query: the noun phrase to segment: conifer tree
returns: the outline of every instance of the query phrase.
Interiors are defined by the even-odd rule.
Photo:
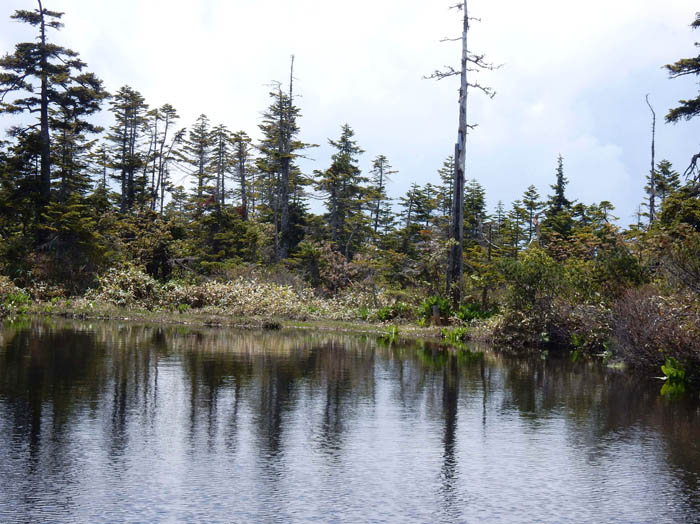
[[[196,180],[189,198],[194,207],[195,215],[201,215],[205,209],[215,203],[215,189],[211,184],[213,177],[210,169],[213,152],[213,142],[210,124],[208,117],[202,113],[197,119],[195,123],[189,131],[188,136],[184,141],[180,154],[180,158],[186,166],[186,172]]]
[[[336,249],[344,253],[348,261],[354,252],[353,247],[359,243],[361,230],[368,225],[368,218],[364,212],[371,198],[365,185],[368,180],[362,176],[357,163],[359,155],[364,152],[353,138],[355,133],[350,126],[346,124],[341,127],[341,136],[337,141],[329,140],[329,144],[337,150],[331,157],[331,166],[323,172],[316,172],[317,177],[316,188],[327,196],[325,204],[328,211],[327,216],[331,239]]]
[[[314,145],[304,143],[297,138],[300,131],[296,120],[300,117],[300,109],[294,105],[293,78],[293,66],[294,60],[292,56],[292,69],[288,94],[283,92],[281,84],[277,83],[277,88],[270,93],[272,102],[268,110],[263,115],[263,121],[259,127],[263,136],[258,148],[261,154],[257,162],[258,170],[262,176],[259,180],[259,184],[262,188],[261,195],[266,214],[275,227],[275,260],[285,260],[294,246],[292,231],[295,227],[291,218],[304,208],[302,201],[303,194],[302,187],[306,184],[294,160],[300,156],[302,151]],[[292,211],[291,205],[294,198],[296,212]]]
[[[483,221],[487,218],[486,209],[485,190],[476,179],[471,179],[466,185],[464,199],[464,209],[463,213],[464,219],[464,235],[469,244],[473,245],[479,241],[482,235],[482,229]]]
[[[567,237],[571,231],[573,224],[571,213],[573,203],[566,198],[565,189],[568,182],[564,174],[563,162],[563,158],[560,154],[557,159],[556,178],[556,183],[550,186],[554,192],[548,199],[546,211],[546,219],[544,223],[547,229],[564,237]]]
[[[372,212],[373,226],[373,232],[376,239],[380,229],[381,224],[382,230],[386,230],[387,226],[391,221],[392,212],[386,190],[386,184],[391,181],[390,176],[397,173],[392,167],[385,155],[378,155],[373,161],[370,180],[373,199],[373,208]]]
[[[454,163],[454,158],[451,154],[443,163],[442,167],[437,171],[441,182],[438,188],[437,200],[438,212],[436,223],[444,238],[448,238],[450,233],[450,221],[452,209],[452,202]]]
[[[673,168],[671,163],[667,160],[662,160],[657,164],[656,173],[657,178],[656,191],[661,200],[662,206],[668,195],[679,189],[681,185],[680,176]]]
[[[505,239],[508,245],[508,251],[513,258],[517,258],[521,243],[524,239],[524,232],[522,226],[526,215],[526,211],[520,200],[516,200],[512,204],[507,216],[507,233]]]
[[[120,212],[125,213],[131,210],[137,202],[137,197],[144,197],[139,192],[146,189],[142,181],[137,180],[137,171],[145,166],[145,159],[140,147],[140,143],[147,118],[148,107],[143,96],[137,91],[128,86],[123,86],[113,97],[110,103],[115,122],[106,138],[112,145],[112,152],[113,168],[118,172],[114,176],[120,184]]]
[[[213,149],[210,170],[213,174],[215,182],[214,196],[218,207],[222,209],[225,205],[226,190],[225,183],[226,178],[232,168],[233,160],[232,152],[233,140],[233,136],[226,126],[218,125],[212,131],[211,136]]]
[[[403,209],[399,212],[399,216],[403,229],[401,234],[403,238],[402,245],[402,251],[407,254],[410,247],[413,247],[417,240],[417,235],[419,228],[416,218],[418,203],[421,197],[420,192],[420,188],[417,183],[413,182],[410,187],[405,196],[399,198],[399,206]]]
[[[666,116],[666,122],[675,123],[681,120],[689,120],[700,114],[700,91],[696,97],[686,100],[680,100],[678,106],[669,110]],[[668,64],[664,67],[669,71],[670,78],[676,78],[691,75],[697,77],[700,73],[700,53],[698,56],[681,59],[672,64]],[[687,176],[697,170],[697,164],[700,159],[700,153],[696,153],[693,157],[690,164],[685,173]],[[691,24],[691,28],[695,29],[700,28],[700,12],[696,12],[694,21]],[[697,183],[700,176],[696,174],[695,179]],[[695,46],[700,48],[700,43],[695,42]]]
[[[159,213],[162,217],[164,209],[165,193],[170,187],[169,172],[169,166],[176,158],[178,145],[182,142],[184,135],[184,130],[175,130],[179,116],[173,106],[169,104],[164,105],[148,112],[147,126],[150,134],[149,159],[150,183],[149,187],[150,193],[150,209],[154,211],[159,203]]]
[[[87,65],[78,58],[78,53],[49,42],[48,30],[64,27],[61,21],[63,13],[45,9],[39,0],[37,10],[16,10],[11,18],[39,29],[36,42],[25,42],[17,44],[14,53],[0,58],[0,113],[20,113],[39,114],[38,134],[33,124],[25,130],[38,135],[36,140],[39,174],[34,201],[37,217],[41,217],[51,198],[52,135],[63,139],[61,175],[66,189],[73,182],[67,179],[76,172],[70,158],[75,142],[81,141],[84,134],[97,130],[84,119],[98,110],[102,101],[106,96],[101,81],[92,74],[82,71]],[[8,100],[8,95],[16,91],[21,95],[13,100]]]
[[[528,243],[532,242],[535,231],[535,223],[538,213],[545,207],[545,203],[540,200],[540,196],[534,185],[530,185],[524,193],[522,199],[523,208],[527,216],[528,238]]]
[[[560,154],[557,159],[556,178],[556,183],[550,186],[554,193],[550,198],[548,203],[550,212],[553,214],[557,214],[570,208],[572,204],[565,196],[565,188],[568,183],[568,181],[564,175],[563,164],[563,158]]]
[[[496,207],[494,217],[496,224],[497,230],[501,231],[500,230],[505,217],[505,208],[503,202],[499,200]]]
[[[492,70],[496,68],[485,61],[485,56],[476,54],[469,51],[468,38],[470,23],[474,18],[469,16],[467,0],[463,0],[452,7],[463,11],[463,17],[461,66],[459,70],[449,66],[445,71],[436,71],[429,77],[439,79],[460,75],[459,104],[459,124],[454,158],[455,162],[453,172],[451,224],[449,237],[452,241],[449,249],[446,276],[446,292],[450,297],[455,308],[461,299],[463,270],[464,230],[463,201],[465,180],[466,162],[466,146],[468,130],[476,126],[468,123],[467,114],[467,101],[469,88],[477,88],[492,98],[496,93],[490,88],[482,85],[478,82],[468,81],[468,76],[483,70]]]
[[[244,131],[239,131],[232,136],[233,146],[233,160],[235,177],[239,186],[238,194],[240,195],[241,207],[241,215],[244,220],[248,220],[250,212],[255,206],[255,199],[253,193],[254,184],[252,178],[254,174],[251,139]]]

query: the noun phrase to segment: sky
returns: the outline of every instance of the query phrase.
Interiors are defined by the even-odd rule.
[[[201,113],[233,130],[244,130],[256,138],[272,81],[288,82],[290,57],[295,54],[294,89],[299,96],[301,140],[318,145],[301,164],[305,173],[327,168],[333,151],[327,140],[339,137],[341,124],[350,124],[363,150],[359,166],[367,173],[375,156],[386,155],[396,171],[388,193],[397,199],[414,183],[440,182],[436,171],[454,150],[458,120],[458,77],[434,82],[423,77],[444,65],[459,66],[460,42],[440,42],[461,35],[460,12],[448,8],[456,0],[100,0],[44,0],[44,8],[64,12],[65,28],[53,35],[54,41],[76,51],[111,92],[126,84],[141,92],[152,108],[169,102],[177,109],[183,126],[191,125]],[[469,96],[468,121],[479,125],[468,135],[466,175],[484,186],[490,211],[500,199],[507,207],[533,183],[545,198],[554,182],[557,155],[563,155],[568,197],[587,204],[611,200],[623,225],[634,223],[650,164],[651,114],[644,99],[647,93],[657,114],[656,160],[667,159],[682,173],[692,155],[700,150],[700,120],[666,125],[662,117],[681,99],[698,96],[697,78],[669,79],[662,65],[698,54],[693,42],[700,39],[689,27],[698,8],[692,0],[590,0],[583,2],[556,0],[469,0],[470,15],[477,17],[469,34],[471,49],[501,67],[478,78],[497,92],[492,100],[473,90]],[[2,0],[0,7],[0,52],[11,52],[15,43],[33,38],[32,28],[8,19],[15,9],[35,9],[32,0]],[[11,116],[2,116],[0,126],[9,127]],[[311,209],[319,213],[323,206],[317,201]]]

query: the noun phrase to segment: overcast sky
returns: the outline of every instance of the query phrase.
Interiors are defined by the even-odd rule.
[[[302,114],[301,140],[322,145],[309,153],[315,161],[304,163],[305,172],[328,167],[331,152],[326,139],[338,137],[340,125],[348,122],[365,152],[360,165],[367,172],[375,155],[385,154],[398,172],[388,192],[397,198],[413,183],[438,182],[436,171],[454,149],[457,127],[457,78],[434,82],[421,77],[446,64],[459,66],[460,43],[440,43],[441,38],[460,36],[459,12],[447,9],[455,0],[45,0],[45,8],[65,12],[65,28],[52,38],[78,52],[111,92],[126,84],[140,91],[152,107],[170,103],[178,110],[183,125],[191,125],[199,114],[257,137],[261,112],[269,105],[269,83],[274,80],[288,81],[290,55],[295,54],[295,88]],[[479,79],[498,92],[493,101],[473,91],[469,100],[469,121],[480,125],[468,138],[467,175],[485,186],[490,209],[501,199],[507,206],[533,183],[543,196],[550,193],[558,153],[563,154],[569,197],[588,204],[605,199],[612,201],[624,225],[633,222],[649,165],[651,116],[643,97],[648,93],[657,113],[657,160],[668,158],[680,172],[700,146],[700,121],[666,126],[662,117],[679,99],[697,96],[696,78],[669,80],[661,65],[698,53],[692,44],[700,38],[689,27],[699,6],[692,0],[590,0],[583,2],[556,0],[470,0],[470,13],[482,19],[470,33],[471,47],[504,67]],[[32,0],[2,0],[0,16],[0,51],[11,51],[15,43],[32,37],[31,29],[8,18],[15,9],[35,9]],[[9,117],[2,117],[0,124],[9,126]]]

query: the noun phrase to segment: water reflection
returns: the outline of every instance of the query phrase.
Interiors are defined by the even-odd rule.
[[[658,397],[658,384],[582,362],[526,360],[467,350],[447,352],[435,344],[383,345],[368,337],[302,332],[277,333],[111,323],[33,322],[0,327],[0,448],[0,521],[23,521],[206,520],[210,521],[369,520],[452,522],[491,520],[556,522],[609,520],[649,522],[693,520],[700,510],[699,478],[700,474],[700,413],[694,404],[667,401]]]

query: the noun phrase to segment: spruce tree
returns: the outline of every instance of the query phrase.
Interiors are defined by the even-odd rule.
[[[148,112],[147,126],[150,137],[148,164],[147,169],[150,173],[149,193],[150,197],[150,209],[154,211],[159,207],[159,214],[163,216],[165,197],[165,192],[170,189],[169,170],[169,165],[176,159],[178,148],[184,137],[184,130],[175,130],[179,116],[173,105],[165,104]]]
[[[296,227],[292,219],[303,207],[303,186],[307,183],[295,163],[303,150],[314,146],[298,140],[300,130],[296,121],[300,116],[300,109],[294,104],[293,85],[291,76],[288,94],[282,90],[281,84],[277,83],[277,88],[269,93],[273,103],[263,115],[263,121],[259,127],[263,136],[258,148],[260,152],[257,163],[257,167],[260,174],[259,183],[261,190],[261,203],[263,207],[263,216],[275,225],[275,260],[282,260],[288,257],[291,249],[297,245],[292,240],[292,229]],[[291,210],[292,200],[297,213]]]
[[[680,100],[678,106],[670,110],[666,116],[666,121],[675,123],[680,120],[689,120],[700,114],[700,91],[695,98],[684,100]],[[672,64],[668,64],[664,67],[669,71],[670,78],[676,78],[689,75],[696,76],[700,75],[700,53],[698,56],[680,59]],[[695,29],[700,28],[700,11],[695,16],[695,20],[690,24],[691,28]],[[700,47],[700,43],[695,42],[696,47]]]
[[[241,207],[241,215],[244,220],[248,220],[251,212],[254,212],[255,203],[253,178],[254,174],[254,168],[252,156],[252,141],[248,135],[243,131],[239,131],[232,136],[233,146],[233,160],[235,177],[238,183],[239,188],[238,193],[240,197]]]
[[[225,205],[225,199],[227,194],[225,181],[233,166],[233,158],[232,149],[234,141],[233,136],[226,126],[222,125],[218,125],[212,131],[211,136],[213,149],[210,167],[210,170],[214,177],[215,185],[214,195],[217,207],[222,209]]]
[[[357,164],[359,155],[364,152],[354,139],[354,132],[350,126],[346,124],[341,127],[341,135],[337,141],[329,140],[329,144],[337,150],[331,157],[331,166],[323,172],[317,172],[316,189],[326,195],[325,205],[328,211],[326,215],[331,239],[336,249],[344,253],[347,259],[351,258],[360,242],[362,229],[368,226],[369,218],[364,212],[371,200],[371,196],[366,186],[367,179],[361,175],[361,170]]]
[[[539,212],[545,207],[545,203],[540,200],[540,196],[534,185],[530,185],[524,193],[522,199],[522,205],[527,216],[528,238],[528,244],[532,241],[535,232],[536,224],[536,218]]]
[[[111,157],[113,162],[112,166],[118,173],[112,176],[120,183],[120,212],[125,213],[131,210],[135,205],[138,197],[144,197],[138,194],[140,190],[145,190],[144,184],[137,180],[138,170],[144,167],[146,160],[143,153],[140,149],[144,126],[147,121],[147,113],[148,107],[143,96],[137,91],[128,86],[123,86],[113,97],[110,103],[115,122],[106,138],[112,145]]]
[[[485,191],[483,187],[476,179],[472,179],[467,182],[464,197],[464,209],[463,213],[464,219],[464,237],[467,245],[473,245],[481,239],[483,222],[487,217],[486,208]]]
[[[16,113],[38,114],[38,127],[32,124],[24,130],[37,135],[37,139],[31,139],[37,146],[36,151],[39,167],[38,183],[31,186],[35,193],[32,197],[37,217],[41,217],[51,198],[51,162],[58,158],[52,154],[52,138],[62,137],[63,163],[61,167],[66,189],[71,182],[67,178],[74,167],[70,159],[74,142],[81,142],[85,134],[96,130],[84,119],[98,110],[106,95],[99,80],[93,74],[82,72],[87,65],[78,58],[78,53],[66,48],[49,42],[48,30],[64,27],[61,21],[63,13],[45,9],[39,0],[37,10],[16,10],[11,18],[38,29],[37,41],[16,44],[14,53],[6,55],[0,59],[0,113]],[[18,91],[19,97],[8,101],[8,94]]]
[[[675,123],[681,120],[689,120],[700,114],[700,91],[695,98],[684,100],[680,100],[678,106],[669,110],[666,116],[666,122]],[[688,58],[681,59],[672,64],[668,64],[664,67],[669,71],[670,78],[676,78],[690,75],[697,77],[700,73],[700,53],[697,56]],[[696,153],[693,157],[690,164],[685,173],[687,176],[697,170],[697,164],[700,159],[700,153]],[[697,12],[694,20],[691,24],[691,28],[695,29],[700,28],[700,12]],[[697,182],[700,178],[696,173],[695,181]],[[696,42],[695,46],[700,48],[700,43]]]
[[[190,195],[190,201],[193,206],[195,215],[199,216],[209,207],[215,204],[215,189],[211,183],[214,177],[211,172],[211,162],[213,155],[213,141],[209,119],[206,115],[201,114],[189,131],[188,136],[184,141],[179,155],[185,166],[187,173],[196,180]]]
[[[385,232],[393,220],[390,202],[386,192],[386,184],[391,181],[390,176],[397,173],[392,167],[385,155],[379,155],[373,160],[370,180],[373,202],[372,216],[373,224],[373,232],[376,239],[379,232]]]
[[[438,210],[438,216],[436,219],[436,223],[444,238],[448,238],[450,233],[450,221],[452,209],[452,201],[454,165],[454,156],[450,155],[443,163],[442,167],[437,171],[441,182],[438,188],[437,202]]]
[[[569,235],[573,226],[573,221],[571,213],[573,203],[565,196],[565,189],[568,182],[564,174],[563,162],[563,158],[560,154],[557,159],[556,178],[556,183],[550,186],[554,193],[548,198],[546,209],[546,218],[544,224],[548,230],[564,237]]]
[[[661,200],[662,206],[668,195],[679,189],[681,185],[679,173],[674,170],[671,163],[667,160],[662,160],[657,165],[656,171],[657,177],[657,193]]]
[[[407,254],[410,248],[414,247],[418,240],[418,233],[420,229],[419,220],[420,222],[420,209],[419,211],[420,202],[423,197],[420,187],[417,183],[413,182],[410,187],[405,196],[399,198],[399,206],[402,208],[398,215],[403,227],[402,236],[402,251]]]
[[[556,183],[550,186],[554,193],[549,199],[548,204],[549,212],[555,215],[571,208],[572,202],[567,199],[565,195],[565,188],[568,183],[568,181],[564,175],[563,164],[563,158],[560,154],[557,159],[556,178]]]

